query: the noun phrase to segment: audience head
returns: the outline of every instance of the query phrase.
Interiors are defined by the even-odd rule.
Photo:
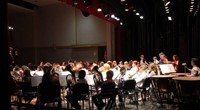
[[[109,71],[110,69],[110,65],[107,63],[106,63],[102,66],[104,67],[104,71]]]
[[[45,64],[43,68],[44,74],[50,74],[51,70],[52,70],[52,66],[48,64]]]
[[[116,61],[114,60],[112,63],[113,67],[116,67],[118,65]]]
[[[141,64],[140,66],[140,70],[146,70],[147,69],[147,65],[145,64]]]
[[[159,55],[160,59],[164,59],[167,58],[165,54],[162,52],[160,52]]]
[[[132,60],[132,67],[134,67],[138,66],[139,62],[138,64],[138,61],[134,60],[133,62]]]
[[[110,70],[106,72],[106,76],[107,80],[109,79],[113,79],[112,78],[114,74],[113,71]]]
[[[192,58],[191,61],[191,65],[194,66],[199,66],[199,59],[195,58]]]
[[[101,67],[105,64],[104,63],[102,60],[99,64],[99,67]]]
[[[120,69],[120,73],[121,75],[125,75],[126,72],[126,68],[125,67],[121,67]]]
[[[95,72],[100,71],[98,69],[100,68],[98,66],[94,66],[92,69],[92,71],[97,71]]]
[[[140,59],[143,60],[144,60],[144,55],[142,55],[144,54],[140,55]]]
[[[112,61],[107,61],[107,64],[111,65],[110,66],[111,69],[113,67],[113,65]]]
[[[55,72],[52,74],[52,81],[58,81],[59,79],[59,74]]]
[[[150,63],[148,66],[148,69],[151,71],[155,71],[156,73],[157,69],[157,68],[155,64],[154,63]]]
[[[157,57],[155,55],[153,58],[153,61],[156,61],[157,59]]]
[[[78,77],[80,78],[78,79],[84,79],[86,75],[86,74],[85,70],[80,70],[79,73]]]
[[[13,71],[20,71],[20,68],[17,64],[13,69]]]
[[[173,60],[179,60],[179,57],[177,55],[173,55]]]

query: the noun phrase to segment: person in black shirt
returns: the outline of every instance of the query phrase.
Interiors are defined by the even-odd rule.
[[[104,104],[103,99],[107,98],[111,98],[113,94],[113,93],[115,90],[115,85],[116,87],[114,80],[112,78],[114,73],[112,73],[114,72],[110,70],[106,72],[106,81],[103,82],[101,89],[101,93],[96,95],[92,96],[92,99],[95,105],[97,106],[98,110],[102,110],[105,105],[105,102]]]

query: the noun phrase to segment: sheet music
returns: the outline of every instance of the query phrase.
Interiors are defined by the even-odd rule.
[[[160,64],[159,66],[162,73],[162,74],[175,73],[176,72],[174,67],[173,64]]]

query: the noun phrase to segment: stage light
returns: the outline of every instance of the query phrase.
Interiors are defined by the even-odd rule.
[[[137,12],[136,15],[139,16],[141,14]]]
[[[164,5],[166,6],[170,4],[170,1],[169,1]]]
[[[115,15],[113,14],[112,13],[111,18],[115,18]]]
[[[10,26],[7,28],[10,30],[14,30],[14,27]]]
[[[97,11],[100,12],[103,10],[100,8],[98,8]]]
[[[172,21],[172,17],[170,16],[168,16],[168,20],[171,21]]]
[[[134,12],[136,12],[135,8],[133,11]]]
[[[142,16],[140,16],[140,19],[144,19],[144,17]]]
[[[122,21],[121,23],[120,21],[120,25],[123,25]]]
[[[121,0],[121,2],[125,2],[127,0]]]
[[[78,0],[74,0],[74,5],[78,5]]]
[[[126,12],[130,10],[126,8],[125,10]]]

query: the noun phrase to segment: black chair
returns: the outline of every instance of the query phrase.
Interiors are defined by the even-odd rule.
[[[151,82],[151,78],[146,78],[143,83],[142,87],[139,87],[140,93],[141,91],[141,96],[144,96],[141,98],[145,101],[147,97],[147,93],[148,95],[148,99],[150,97],[151,87],[150,89]]]
[[[33,99],[36,98],[37,98],[38,94],[37,89],[36,87],[32,87],[31,84],[31,82],[17,82],[18,90],[18,99],[20,103],[22,103],[23,99],[25,103],[30,104]]]
[[[72,107],[74,102],[75,106],[78,104],[78,101],[82,101],[82,107],[84,110],[84,101],[88,101],[89,107],[90,110],[91,110],[90,101],[89,86],[88,84],[78,83],[77,83],[73,86],[72,95],[72,100],[71,101]]]
[[[138,92],[135,87],[136,85],[136,81],[134,80],[128,80],[126,81],[125,81],[122,88],[121,87],[122,92],[118,94],[120,94],[123,98],[124,96],[124,103],[125,103],[126,96],[129,96],[130,100],[134,103],[136,104],[136,108],[138,109]],[[125,107],[125,104],[123,104],[124,105]]]
[[[62,100],[60,94],[60,89],[61,89],[59,85],[54,85],[47,83],[49,84],[44,83],[40,83],[38,87],[38,91],[39,93],[38,97],[38,101],[37,101],[39,105],[45,105],[47,103],[53,103],[54,107],[56,102],[57,103],[59,104],[56,106],[61,107],[61,104]]]

